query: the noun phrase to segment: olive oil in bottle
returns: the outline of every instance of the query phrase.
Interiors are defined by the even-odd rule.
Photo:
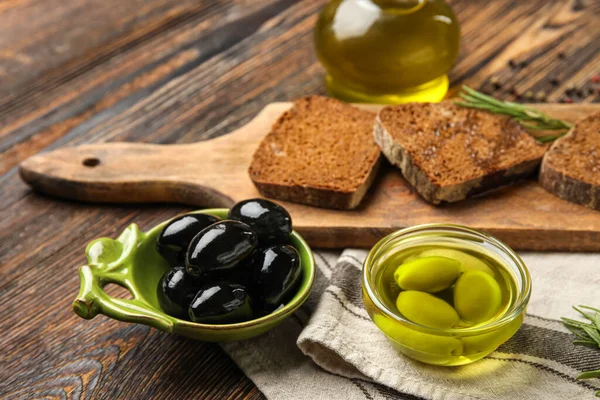
[[[345,101],[392,104],[417,101],[441,101],[448,90],[447,73],[456,59],[459,51],[460,32],[459,25],[451,8],[442,0],[331,0],[320,14],[315,28],[314,37],[317,55],[327,71],[326,84],[329,94]]]

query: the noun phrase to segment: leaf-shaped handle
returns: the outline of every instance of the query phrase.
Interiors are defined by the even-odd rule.
[[[132,257],[142,239],[142,233],[136,224],[131,224],[122,232],[116,240],[105,237],[94,240],[87,245],[86,250],[86,255],[89,265],[96,266],[106,273],[109,272],[118,271],[126,266],[124,262]]]
[[[136,224],[130,224],[116,240],[105,238],[96,239],[87,246],[86,253],[89,264],[81,267],[79,271],[80,281],[80,291],[73,304],[73,311],[82,318],[90,319],[100,314],[125,322],[142,323],[167,332],[172,332],[173,328],[174,318],[153,309],[140,299],[139,292],[131,282],[131,272],[130,263],[143,237]],[[113,283],[125,288],[132,294],[133,300],[113,298],[104,291],[104,286]]]
[[[104,292],[103,287],[109,283],[114,283],[126,288],[135,294],[125,274],[106,274],[98,273],[99,269],[87,265],[80,268],[79,273],[81,282],[80,291],[77,297],[73,303],[73,309],[76,314],[85,319],[92,319],[98,314],[102,314],[114,319],[126,322],[145,324],[167,332],[172,332],[174,319],[162,313],[157,312],[138,299],[131,300],[114,298]]]

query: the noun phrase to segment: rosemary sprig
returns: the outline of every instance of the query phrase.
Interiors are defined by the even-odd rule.
[[[596,349],[600,349],[600,309],[583,305],[578,306],[580,307],[572,307],[591,322],[585,322],[563,317],[562,320],[565,327],[571,331],[578,339],[573,342],[574,344],[587,346]],[[600,378],[600,370],[596,370],[586,371],[577,376],[577,379],[585,379]],[[595,395],[600,397],[600,391],[596,391]]]
[[[462,86],[462,91],[459,95],[463,101],[457,101],[455,104],[466,107],[487,110],[494,113],[512,116],[517,121],[525,128],[531,131],[538,130],[549,130],[562,131],[555,135],[539,136],[532,135],[539,141],[543,143],[551,142],[567,133],[571,126],[568,122],[562,120],[554,119],[543,113],[530,107],[517,103],[499,100],[493,97],[484,94],[466,86]]]

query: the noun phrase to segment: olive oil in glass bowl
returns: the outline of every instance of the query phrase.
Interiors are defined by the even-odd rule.
[[[418,101],[425,102],[434,102],[442,100],[448,89],[447,73],[458,56],[460,37],[459,24],[450,6],[442,0],[331,0],[320,13],[314,32],[314,37],[317,56],[327,71],[326,86],[330,95],[346,101],[385,104],[393,104]]]
[[[446,224],[428,224],[405,229],[389,235],[373,247],[366,259],[363,270],[363,298],[367,312],[374,322],[400,352],[414,359],[433,365],[455,366],[471,363],[488,355],[516,333],[523,321],[531,290],[531,282],[527,268],[517,254],[507,246],[493,237],[466,227]]]

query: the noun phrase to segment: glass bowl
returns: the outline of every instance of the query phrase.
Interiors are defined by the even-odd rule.
[[[425,224],[397,231],[385,237],[370,250],[363,267],[363,300],[367,311],[373,321],[400,352],[416,360],[433,365],[455,366],[471,363],[484,357],[492,352],[516,333],[523,321],[531,292],[531,281],[529,273],[521,258],[505,244],[489,235],[463,226],[447,224]],[[396,310],[387,305],[375,283],[382,273],[386,262],[399,253],[408,249],[428,245],[433,245],[460,250],[467,250],[491,257],[501,265],[513,280],[512,294],[505,311],[490,321],[470,327],[443,329],[427,327],[413,322],[405,318]]]

